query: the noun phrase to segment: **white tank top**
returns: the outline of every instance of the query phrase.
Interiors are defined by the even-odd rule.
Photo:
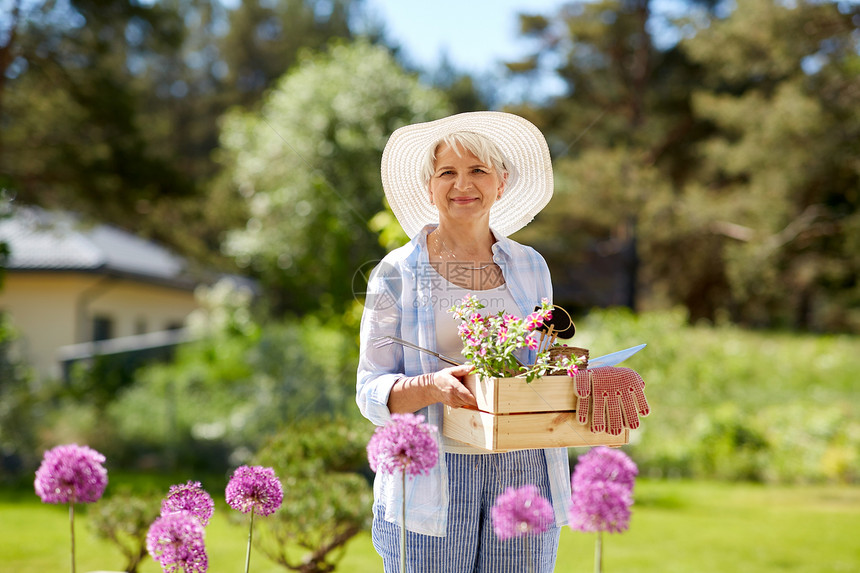
[[[503,311],[518,316],[520,312],[506,284],[488,290],[468,290],[451,283],[437,273],[436,280],[431,283],[432,303],[434,308],[437,344],[437,352],[458,360],[466,360],[462,354],[463,344],[458,333],[458,327],[461,321],[447,311],[469,294],[476,296],[485,307],[480,312],[484,315],[493,315]],[[488,454],[486,450],[475,448],[458,441],[442,436],[442,450],[449,453],[472,454]],[[439,361],[439,369],[451,366],[445,362]]]

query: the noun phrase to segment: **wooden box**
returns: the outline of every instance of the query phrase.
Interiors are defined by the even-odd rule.
[[[522,449],[557,447],[605,446],[620,446],[629,442],[629,430],[625,429],[619,436],[590,432],[590,424],[582,425],[575,419],[578,401],[573,388],[573,381],[567,376],[545,376],[527,383],[524,378],[499,378],[479,379],[473,374],[463,381],[478,401],[478,410],[445,407],[443,418],[442,432],[444,436],[485,450],[497,452]]]

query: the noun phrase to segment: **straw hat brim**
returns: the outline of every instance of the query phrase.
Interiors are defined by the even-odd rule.
[[[400,127],[390,137],[383,152],[381,167],[381,176],[385,195],[394,214],[408,236],[413,238],[426,224],[439,222],[438,209],[430,203],[427,187],[422,177],[421,169],[430,147],[447,134],[459,131],[473,132],[486,137],[495,143],[503,153],[509,173],[503,196],[493,205],[490,214],[490,227],[499,234],[507,236],[527,225],[548,203],[553,194],[553,177],[550,153],[545,138],[538,128],[522,117],[504,112],[483,111],[464,113],[429,122]]]

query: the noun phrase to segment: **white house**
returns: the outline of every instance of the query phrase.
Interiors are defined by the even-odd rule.
[[[61,360],[96,352],[101,345],[103,351],[173,344],[182,337],[182,329],[189,314],[198,307],[193,291],[200,282],[190,275],[185,261],[163,247],[108,225],[84,226],[72,214],[52,212],[30,207],[14,209],[11,218],[0,219],[0,241],[9,245],[10,255],[0,293],[0,311],[8,314],[20,337],[20,346],[24,359],[34,366],[40,376],[56,378],[61,375]]]

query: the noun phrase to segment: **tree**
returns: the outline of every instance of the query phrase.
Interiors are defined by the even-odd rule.
[[[0,96],[0,121],[3,125],[0,159],[3,186],[13,190],[21,202],[78,209],[86,213],[100,212],[106,220],[126,223],[139,201],[153,201],[168,193],[181,195],[190,191],[190,182],[150,145],[151,140],[137,120],[137,79],[125,68],[128,62],[149,53],[174,49],[181,39],[181,22],[161,5],[146,6],[117,0],[106,4],[80,0],[68,3],[16,3],[9,21],[10,30],[3,47],[6,85]]]
[[[857,94],[857,5],[800,1],[793,7],[769,0],[745,0],[732,9],[690,2],[684,14],[672,19],[668,34],[677,40],[657,46],[654,3],[637,0],[566,5],[555,22],[540,16],[523,17],[523,31],[542,39],[545,50],[518,68],[527,71],[551,53],[559,63],[558,72],[568,83],[569,93],[542,108],[523,108],[548,132],[556,163],[558,197],[527,233],[545,239],[550,266],[574,283],[612,261],[602,253],[628,250],[634,257],[618,256],[639,278],[627,282],[639,292],[639,308],[683,304],[693,321],[727,316],[744,324],[840,330],[857,328],[858,266],[855,253],[844,250],[856,237],[858,176],[852,158],[857,156],[858,116],[850,94]],[[603,293],[619,285],[608,282],[594,285]]]
[[[233,103],[247,108],[257,104],[264,92],[273,86],[281,76],[297,62],[302,50],[321,51],[332,38],[353,39],[349,19],[360,10],[361,0],[334,0],[325,2],[304,0],[291,0],[276,2],[249,0],[240,3],[229,15],[229,30],[218,43],[220,57],[226,72],[221,85],[229,94],[228,99]]]
[[[227,266],[218,255],[224,229],[236,224],[244,214],[232,194],[209,192],[219,167],[212,157],[218,144],[219,118],[230,106],[254,106],[263,92],[295,62],[301,49],[318,49],[333,37],[350,37],[349,15],[358,12],[360,1],[281,0],[274,2],[243,2],[229,9],[219,0],[174,0],[159,2],[73,0],[60,2],[10,0],[10,14],[0,19],[0,183],[25,203],[77,211],[82,215],[160,240],[199,261]]]
[[[459,113],[484,110],[490,108],[486,102],[493,99],[492,95],[496,87],[490,78],[481,78],[476,82],[474,77],[457,69],[453,62],[443,53],[434,70],[428,74],[429,84],[444,91],[453,108],[452,113]]]
[[[556,166],[556,198],[520,237],[538,246],[547,257],[557,283],[557,300],[574,308],[615,305],[644,308],[650,303],[642,298],[642,289],[652,278],[642,253],[648,252],[650,214],[671,199],[671,184],[684,168],[684,163],[676,153],[697,136],[689,112],[689,91],[696,73],[676,48],[658,48],[649,25],[656,16],[649,0],[607,0],[599,2],[577,2],[564,5],[554,18],[529,14],[521,17],[521,33],[538,41],[541,49],[524,61],[509,64],[512,73],[528,75],[549,60],[569,88],[566,94],[542,106],[528,105],[513,109],[532,119],[546,133]]]
[[[404,124],[438,118],[448,111],[442,94],[422,86],[414,75],[404,73],[386,50],[362,41],[352,44],[334,44],[327,53],[307,57],[278,83],[266,98],[259,113],[238,112],[226,117],[222,134],[225,170],[246,203],[250,217],[246,226],[229,233],[224,249],[263,281],[275,312],[306,312],[322,309],[343,312],[353,301],[352,279],[359,268],[379,259],[383,254],[375,232],[370,229],[372,217],[385,210],[379,170],[382,150],[391,131]]]
[[[714,133],[695,147],[700,160],[694,177],[685,188],[681,209],[697,219],[700,234],[720,238],[721,258],[732,296],[723,304],[736,320],[755,325],[786,326],[817,330],[860,330],[860,255],[856,248],[860,217],[860,174],[855,165],[860,150],[860,115],[855,100],[860,91],[860,59],[855,38],[860,28],[860,9],[857,5],[802,1],[793,6],[762,0],[741,0],[730,17],[712,22],[682,43],[682,49],[705,70],[703,85],[693,92],[693,110],[698,119],[715,127]]]
[[[0,311],[0,481],[18,477],[36,465],[38,458],[35,447],[38,442],[37,423],[43,413],[43,401],[46,393],[36,391],[33,384],[34,376],[31,368],[20,360],[14,347],[17,336],[6,314]]]

